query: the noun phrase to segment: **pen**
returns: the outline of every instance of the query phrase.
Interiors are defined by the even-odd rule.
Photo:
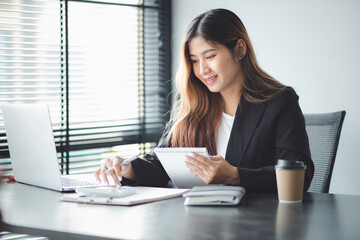
[[[123,166],[131,162],[139,157],[138,155],[135,155],[131,157],[126,159],[122,162],[121,161],[120,166]],[[107,174],[115,170],[114,169],[113,167],[110,168],[105,171],[106,175]]]

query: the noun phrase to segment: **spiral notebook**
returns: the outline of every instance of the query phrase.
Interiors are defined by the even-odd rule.
[[[154,151],[161,163],[164,168],[175,186],[179,188],[191,188],[195,186],[201,186],[206,185],[205,183],[192,173],[190,171],[185,164],[186,156],[195,153],[205,156],[209,158],[209,155],[206,148],[155,148]]]

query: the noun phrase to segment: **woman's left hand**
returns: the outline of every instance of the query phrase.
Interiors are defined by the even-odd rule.
[[[238,172],[237,168],[229,164],[225,159],[220,156],[210,156],[210,160],[206,157],[199,154],[194,153],[193,156],[187,156],[186,165],[192,173],[193,173],[203,181],[208,184],[221,184],[238,185],[240,184]]]

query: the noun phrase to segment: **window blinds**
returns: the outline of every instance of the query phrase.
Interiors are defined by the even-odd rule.
[[[124,157],[137,153],[144,154],[150,151],[156,144],[161,135],[164,124],[167,120],[166,113],[170,104],[167,97],[170,91],[170,68],[169,35],[170,29],[168,1],[69,1],[47,0],[6,0],[0,3],[0,102],[28,103],[41,102],[49,104],[60,165],[63,173],[76,173],[92,171],[99,166],[99,160],[114,154],[119,154]],[[2,117],[0,112],[0,167],[7,175],[11,169]]]

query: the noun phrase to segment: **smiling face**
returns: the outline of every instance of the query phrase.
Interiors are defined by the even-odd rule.
[[[243,77],[241,66],[238,58],[235,57],[224,45],[218,44],[210,44],[202,36],[198,36],[189,41],[189,53],[192,63],[194,73],[196,77],[206,85],[211,92],[219,92],[223,97],[230,96],[233,94],[239,95],[242,87]]]

